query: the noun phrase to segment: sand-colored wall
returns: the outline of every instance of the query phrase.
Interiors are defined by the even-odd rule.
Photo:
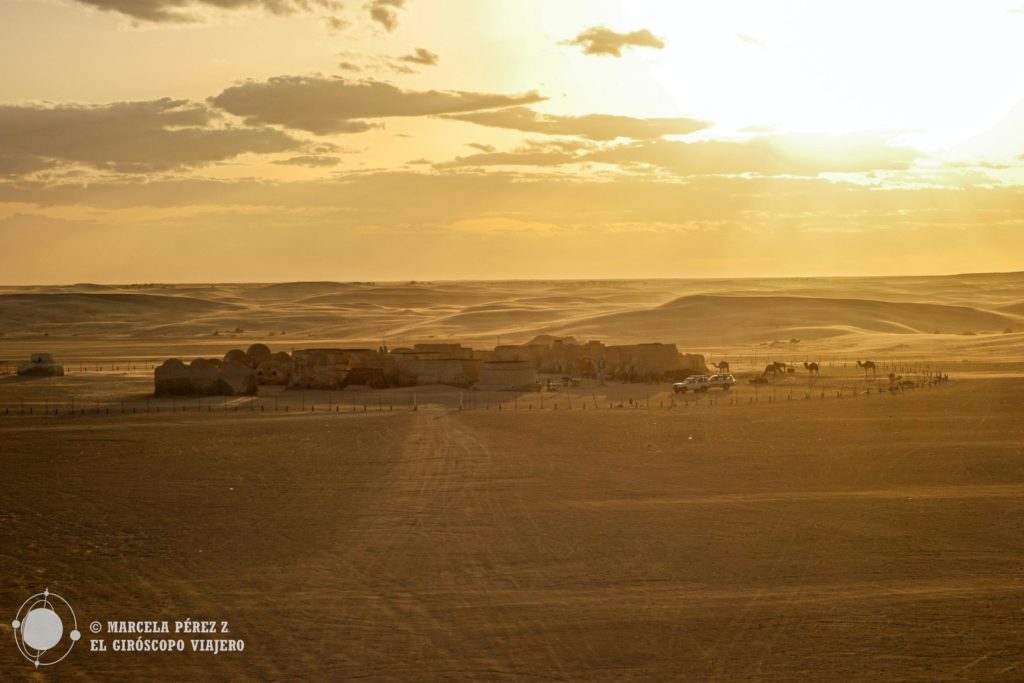
[[[480,372],[480,377],[477,387],[483,389],[508,390],[526,390],[534,387],[537,383],[537,375],[536,368],[530,360],[490,360],[483,362]]]
[[[523,360],[531,362],[535,369],[543,373],[561,373],[588,376],[615,375],[622,376],[657,376],[683,369],[688,369],[703,372],[707,371],[703,356],[698,354],[681,354],[675,344],[651,343],[607,346],[597,340],[579,344],[573,338],[557,339],[541,337],[532,342],[521,345],[504,345],[495,348],[490,359],[505,361]]]
[[[295,388],[322,389],[334,389],[341,388],[348,374],[348,354],[340,349],[304,349],[293,352],[294,367],[288,386]]]

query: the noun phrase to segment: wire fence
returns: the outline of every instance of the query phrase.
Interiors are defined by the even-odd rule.
[[[255,414],[303,414],[308,413],[359,414],[436,409],[455,411],[482,411],[515,412],[529,411],[680,410],[777,404],[793,405],[801,402],[903,396],[920,391],[928,391],[947,384],[949,379],[942,375],[921,375],[895,382],[880,378],[816,377],[799,381],[784,380],[767,384],[738,383],[728,390],[713,388],[701,392],[676,393],[666,385],[620,384],[567,387],[536,392],[486,392],[443,387],[425,387],[421,390],[399,389],[325,391],[269,389],[265,387],[255,396],[97,396],[92,398],[39,396],[0,401],[0,416],[172,415],[186,413]]]

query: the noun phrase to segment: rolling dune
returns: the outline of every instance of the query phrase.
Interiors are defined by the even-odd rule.
[[[673,342],[693,352],[737,353],[797,337],[808,352],[906,351],[921,354],[1016,354],[1024,347],[1024,273],[932,277],[812,278],[686,280],[430,282],[385,283],[299,282],[266,284],[88,285],[0,288],[0,334],[19,354],[42,344],[55,349],[73,341],[80,348],[84,340],[141,346],[159,354],[183,346],[211,353],[255,341],[296,346],[376,344],[383,340],[392,346],[430,340],[451,340],[486,348],[498,343],[522,343],[541,333],[600,339],[609,343]]]
[[[903,334],[974,331],[1001,332],[1018,321],[1006,315],[967,307],[936,304],[900,303],[859,299],[839,299],[781,296],[745,296],[696,295],[683,297],[652,309],[615,314],[576,322],[560,331],[591,336],[610,335],[623,338],[682,339],[692,343],[719,343],[724,340],[741,342],[756,338],[787,338],[791,335],[806,339],[864,332]]]

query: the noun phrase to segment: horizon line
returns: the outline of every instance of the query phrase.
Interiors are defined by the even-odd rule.
[[[106,282],[98,281],[15,283],[0,283],[0,287],[22,288],[27,287],[123,286],[244,285],[307,284],[379,284],[489,283],[562,282],[588,282],[699,281],[741,280],[840,279],[929,278],[1012,275],[1024,275],[1024,270],[1006,271],[977,271],[946,273],[826,275],[737,275],[673,277],[665,276],[639,277],[578,277],[444,278],[361,279],[345,280],[316,279],[310,280],[218,281],[211,280],[132,282]]]

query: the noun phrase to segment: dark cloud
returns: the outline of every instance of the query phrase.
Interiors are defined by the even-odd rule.
[[[414,74],[418,72],[411,67],[409,63],[427,63],[425,59],[421,59],[415,54],[408,55],[398,58],[380,55],[373,55],[351,52],[343,52],[338,55],[345,59],[337,65],[340,70],[355,72],[378,73],[385,71],[402,74]]]
[[[15,178],[53,167],[53,162],[47,159],[33,155],[20,153],[8,154],[0,151],[0,178]]]
[[[304,166],[314,168],[319,168],[336,166],[341,161],[338,157],[323,155],[301,155],[273,162],[282,165],[291,165]]]
[[[556,166],[580,162],[581,158],[568,152],[553,150],[524,149],[510,152],[488,152],[459,157],[452,161],[436,165],[437,168],[476,167],[491,166]]]
[[[493,147],[487,145],[471,144],[467,146],[481,150],[481,153],[458,157],[452,161],[434,165],[438,168],[476,167],[491,166],[555,166],[578,163],[586,159],[585,153],[596,148],[591,143],[572,141],[528,141],[512,152],[499,152]]]
[[[479,143],[468,143],[467,146],[476,149],[481,152],[487,153],[496,152],[496,147],[487,144]]]
[[[120,13],[138,20],[154,22],[189,22],[197,20],[194,10],[201,8],[208,8],[229,10],[234,9],[261,9],[279,15],[322,9],[340,10],[340,3],[335,0],[75,0],[76,2],[102,10]]]
[[[416,48],[412,54],[405,55],[398,58],[402,61],[430,66],[437,65],[439,61],[439,55],[423,48]]]
[[[404,7],[406,0],[372,0],[368,7],[369,8],[370,18],[390,32],[397,28],[398,22],[398,10]]]
[[[339,17],[335,16],[327,16],[325,21],[329,29],[333,31],[341,31],[347,29],[351,24],[350,22]]]
[[[621,57],[623,49],[629,47],[645,47],[659,49],[665,48],[664,42],[648,30],[643,29],[627,33],[619,33],[603,26],[596,26],[585,30],[574,38],[564,42],[564,44],[582,47],[584,54]]]
[[[205,105],[167,98],[153,101],[125,102],[94,106],[72,105],[50,106],[0,106],[0,158],[21,159],[20,163],[37,166],[75,163],[122,172],[147,172],[202,165],[235,157],[248,152],[263,153],[280,152],[298,148],[301,143],[286,134],[270,128],[213,127],[214,115]]]
[[[569,135],[598,140],[610,140],[620,137],[638,139],[650,139],[672,134],[682,135],[706,128],[711,124],[702,121],[686,118],[656,118],[648,119],[598,114],[575,116],[561,116],[538,113],[527,107],[513,107],[494,111],[486,111],[455,115],[446,117],[482,125],[552,135]]]
[[[535,92],[518,95],[507,95],[454,91],[407,91],[387,83],[375,81],[355,81],[317,76],[281,76],[262,82],[251,81],[227,89],[212,99],[212,104],[228,112],[243,117],[251,125],[275,124],[320,134],[359,133],[374,127],[370,120],[382,118],[434,115],[465,112],[537,102],[544,99]]]

